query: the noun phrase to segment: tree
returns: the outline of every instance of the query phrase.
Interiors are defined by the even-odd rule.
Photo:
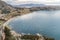
[[[8,26],[5,26],[4,29],[5,36],[5,40],[16,40],[16,38],[12,35],[10,31],[11,31],[9,27],[8,29]]]
[[[5,36],[5,40],[10,40],[11,36],[12,36],[10,30],[6,25],[4,29]]]

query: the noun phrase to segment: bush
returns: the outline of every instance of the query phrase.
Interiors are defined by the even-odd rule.
[[[14,38],[13,35],[11,35],[10,29],[6,26],[4,29],[5,36],[5,40],[15,40],[15,36]]]

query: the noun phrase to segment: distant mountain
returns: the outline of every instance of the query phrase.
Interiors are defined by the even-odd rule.
[[[29,3],[31,4],[26,4],[14,5],[14,7],[22,7],[25,8],[23,7],[27,8],[36,7],[46,6],[43,4],[39,4]]]

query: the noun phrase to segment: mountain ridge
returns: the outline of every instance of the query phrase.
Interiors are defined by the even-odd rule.
[[[46,5],[42,4],[39,4],[29,3],[31,4],[26,4],[14,5],[16,7],[24,7],[28,8],[35,7],[41,7]]]

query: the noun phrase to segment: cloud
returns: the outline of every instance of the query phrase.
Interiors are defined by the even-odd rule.
[[[3,1],[13,4],[11,3],[16,4],[24,3],[33,2],[39,3],[50,4],[60,4],[60,0],[3,0]]]

